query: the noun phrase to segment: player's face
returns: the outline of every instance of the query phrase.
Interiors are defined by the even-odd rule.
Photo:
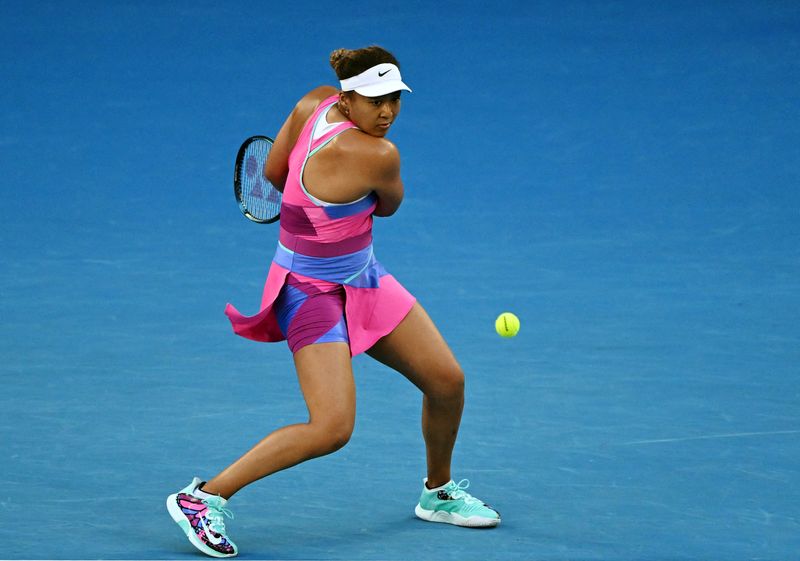
[[[385,136],[398,115],[401,107],[401,92],[398,91],[378,97],[366,97],[354,92],[349,97],[349,118],[363,131],[373,136],[381,137]]]

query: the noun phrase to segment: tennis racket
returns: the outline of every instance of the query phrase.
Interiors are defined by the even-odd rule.
[[[263,224],[272,223],[279,219],[282,194],[263,175],[264,166],[273,143],[272,139],[261,135],[248,138],[239,149],[236,159],[234,175],[234,193],[242,214],[252,221]]]

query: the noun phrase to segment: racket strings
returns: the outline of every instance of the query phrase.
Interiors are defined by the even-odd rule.
[[[263,175],[264,167],[271,145],[268,141],[256,140],[248,145],[243,156],[243,164],[239,169],[239,180],[241,187],[241,203],[245,211],[260,220],[270,220],[280,213],[281,195],[266,179]]]

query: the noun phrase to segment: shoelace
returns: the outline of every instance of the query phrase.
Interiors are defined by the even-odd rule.
[[[457,483],[454,483],[446,487],[445,489],[450,496],[454,499],[464,500],[466,504],[472,503],[481,502],[465,491],[470,485],[469,479],[463,479]]]
[[[202,501],[209,507],[206,516],[209,523],[209,528],[215,533],[222,536],[225,536],[225,529],[224,516],[233,519],[234,517],[233,512],[221,505],[213,498]]]

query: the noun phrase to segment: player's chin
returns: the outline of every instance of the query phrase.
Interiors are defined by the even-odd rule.
[[[377,125],[373,128],[372,133],[373,136],[383,137],[387,134],[392,124],[388,124],[386,125]]]

